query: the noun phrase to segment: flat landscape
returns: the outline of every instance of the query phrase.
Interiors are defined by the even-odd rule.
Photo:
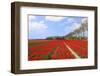
[[[29,61],[38,60],[48,60],[63,59],[74,59],[83,58],[87,58],[88,56],[88,41],[86,40],[59,40],[56,39],[52,40],[28,40],[28,59]]]

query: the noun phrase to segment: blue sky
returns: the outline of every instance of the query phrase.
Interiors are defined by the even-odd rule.
[[[68,34],[81,26],[80,24],[81,24],[83,18],[84,20],[84,17],[80,17],[68,16],[47,16],[33,15],[29,15],[28,20],[29,20],[28,23],[29,21],[28,27],[29,27],[28,31],[29,29],[28,34],[28,39],[44,39],[48,37],[55,36],[63,36],[67,34]]]

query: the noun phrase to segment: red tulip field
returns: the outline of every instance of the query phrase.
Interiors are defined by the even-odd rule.
[[[51,60],[55,59],[53,60],[58,59],[70,59],[83,58],[87,58],[88,56],[88,41],[86,40],[58,40],[54,39],[56,40],[29,40],[28,45],[28,59],[29,61],[38,60]]]

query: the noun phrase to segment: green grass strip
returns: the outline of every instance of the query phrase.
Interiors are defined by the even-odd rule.
[[[42,57],[45,59],[51,59],[51,55],[52,56],[54,52],[59,46],[56,46],[56,47],[52,49],[52,51],[47,55]]]

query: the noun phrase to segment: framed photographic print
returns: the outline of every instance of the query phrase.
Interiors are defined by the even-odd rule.
[[[37,3],[17,2],[13,2],[11,5],[11,72],[16,74],[29,73],[49,72],[62,71],[82,70],[91,69],[96,69],[97,67],[97,7],[91,6],[68,5],[57,4]]]

